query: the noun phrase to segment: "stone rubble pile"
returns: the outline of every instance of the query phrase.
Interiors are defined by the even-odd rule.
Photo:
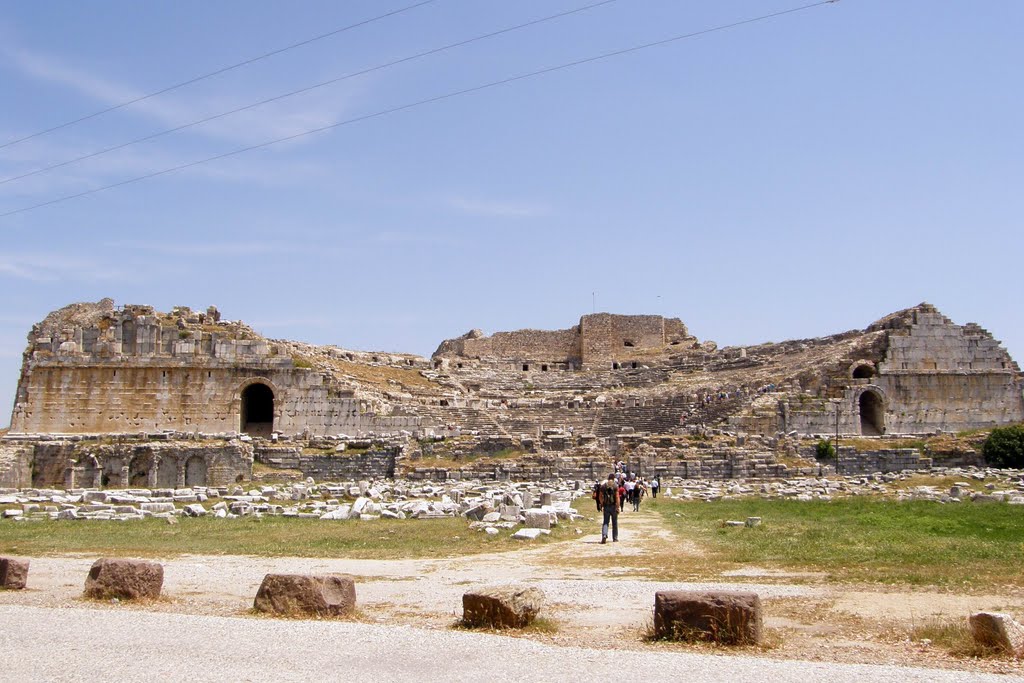
[[[254,487],[247,490],[240,486],[169,489],[20,489],[0,489],[0,519],[16,521],[54,520],[124,520],[211,516],[226,519],[245,517],[277,516],[330,520],[419,519],[463,517],[471,521],[471,527],[491,534],[525,524],[528,529],[545,533],[562,521],[572,521],[579,515],[570,505],[580,486],[579,482],[558,482],[543,487],[533,483],[490,484],[470,481],[453,484],[411,483],[402,481],[329,483],[319,484],[310,479],[300,484]]]
[[[989,468],[966,467],[962,468],[936,468],[926,474],[919,471],[909,471],[867,475],[795,478],[776,481],[704,480],[662,479],[662,485],[666,497],[678,500],[700,500],[709,502],[749,497],[793,499],[803,501],[819,500],[826,501],[845,496],[879,496],[903,500],[926,500],[947,503],[974,502],[1005,502],[1015,505],[1024,505],[1024,470],[1008,470]],[[956,479],[952,486],[922,484],[908,488],[904,482],[910,479],[918,481],[924,477],[931,477],[941,480]],[[984,493],[975,489],[984,488]]]
[[[210,516],[227,519],[246,517],[276,516],[331,520],[420,519],[465,517],[472,528],[492,534],[522,526],[518,538],[533,538],[547,533],[561,522],[571,522],[580,515],[570,504],[579,496],[587,497],[592,482],[562,480],[520,483],[473,480],[439,483],[398,480],[318,483],[309,478],[301,483],[282,485],[207,487],[169,489],[0,489],[0,521],[69,520],[124,520]],[[927,476],[918,471],[850,476],[813,477],[766,481],[736,479],[727,481],[672,478],[662,478],[662,494],[669,499],[712,501],[751,497],[825,501],[844,496],[878,496],[904,500],[926,500],[944,503],[999,503],[1024,505],[1024,470],[967,467],[934,469]],[[934,476],[937,484],[920,483]]]

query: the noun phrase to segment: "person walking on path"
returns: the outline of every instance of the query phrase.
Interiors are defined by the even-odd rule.
[[[611,523],[611,531],[613,543],[618,541],[618,516],[620,501],[618,485],[615,479],[614,474],[610,474],[600,490],[600,498],[599,503],[603,512],[603,519],[601,543],[606,543],[609,533],[609,523]]]
[[[640,501],[646,491],[646,487],[642,479],[637,481],[633,491],[633,496],[632,500],[633,506],[633,510],[638,512],[640,508]]]
[[[656,476],[651,483],[651,490],[652,498],[656,500],[660,485],[660,476]]]

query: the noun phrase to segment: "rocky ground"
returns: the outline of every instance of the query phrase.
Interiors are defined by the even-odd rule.
[[[240,618],[263,623],[249,610],[264,573],[344,573],[356,578],[360,622],[450,633],[461,614],[461,594],[471,587],[487,584],[527,583],[541,588],[547,596],[546,627],[514,635],[562,648],[588,647],[619,652],[701,652],[743,657],[910,666],[1024,675],[1023,662],[1004,659],[961,660],[930,644],[909,639],[911,628],[934,618],[965,619],[970,612],[990,609],[1024,616],[1024,591],[1013,587],[986,595],[961,595],[925,590],[879,588],[875,586],[829,586],[812,574],[785,574],[753,566],[729,572],[715,581],[698,584],[654,582],[625,567],[626,561],[677,542],[655,513],[646,510],[622,513],[620,543],[601,545],[597,520],[587,517],[571,522],[581,529],[576,539],[514,552],[438,560],[367,560],[200,556],[185,556],[161,560],[165,569],[164,599],[141,605],[82,601],[81,593],[93,556],[32,557],[28,590],[0,592],[0,608],[82,609],[106,612],[159,613]],[[741,588],[758,592],[764,602],[769,636],[765,647],[732,650],[649,642],[643,638],[650,624],[655,590],[704,588]],[[622,568],[606,561],[610,556],[623,558]],[[687,547],[682,550],[699,555],[700,549]]]

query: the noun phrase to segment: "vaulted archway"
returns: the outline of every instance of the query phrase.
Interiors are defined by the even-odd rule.
[[[248,385],[241,393],[241,432],[254,436],[269,438],[273,432],[274,408],[274,392],[270,387],[258,382]]]
[[[884,402],[880,394],[875,391],[864,391],[858,399],[860,416],[861,435],[876,436],[885,434],[885,417]]]

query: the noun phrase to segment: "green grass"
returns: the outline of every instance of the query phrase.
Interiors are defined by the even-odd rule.
[[[697,542],[709,551],[708,559],[719,570],[747,565],[786,570],[825,572],[829,581],[919,585],[963,589],[1024,586],[1020,565],[1024,552],[1024,509],[1006,505],[941,504],[927,501],[901,502],[853,498],[829,501],[741,500],[709,503],[658,501],[656,507],[674,533]],[[722,527],[722,520],[744,520],[750,515],[764,518],[761,527]]]
[[[128,521],[72,521],[0,522],[0,553],[26,556],[74,553],[120,556],[164,557],[185,554],[284,556],[367,559],[410,559],[451,557],[488,552],[514,551],[572,537],[572,530],[563,523],[535,542],[510,540],[511,530],[502,530],[496,537],[470,529],[463,518],[425,520],[326,521],[278,517],[223,519],[205,518],[179,518],[177,524],[171,526],[163,519]]]

